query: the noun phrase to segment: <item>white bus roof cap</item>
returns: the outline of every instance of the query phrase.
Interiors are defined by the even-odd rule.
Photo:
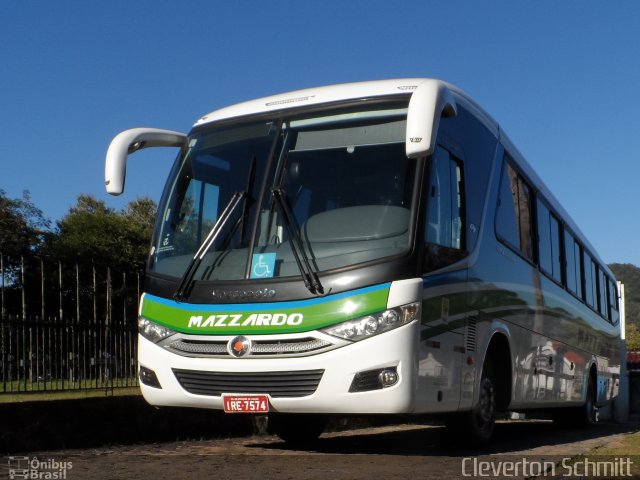
[[[397,79],[351,83],[333,85],[294,91],[247,101],[219,109],[204,116],[195,123],[194,127],[208,123],[231,118],[240,117],[246,115],[263,113],[290,108],[334,102],[360,98],[377,97],[398,94],[407,94],[413,92],[418,85],[429,79],[423,78],[407,78],[405,79]]]

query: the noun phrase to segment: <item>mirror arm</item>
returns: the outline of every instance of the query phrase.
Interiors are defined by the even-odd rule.
[[[105,167],[105,184],[107,192],[113,195],[119,195],[123,192],[126,173],[126,163],[128,155],[144,148],[163,146],[176,147],[182,147],[186,144],[187,136],[183,133],[167,130],[144,128],[137,128],[127,130],[117,135],[112,141],[107,151]]]

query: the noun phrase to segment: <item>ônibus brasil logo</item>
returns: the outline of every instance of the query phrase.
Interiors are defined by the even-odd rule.
[[[211,327],[215,328],[232,327],[285,326],[283,325],[293,326],[297,326],[301,324],[304,318],[303,314],[299,313],[286,314],[282,313],[271,314],[265,313],[259,314],[252,314],[245,318],[240,314],[234,314],[228,315],[224,314],[216,315],[211,315],[206,318],[203,316],[191,316],[188,324],[188,328],[207,328]]]

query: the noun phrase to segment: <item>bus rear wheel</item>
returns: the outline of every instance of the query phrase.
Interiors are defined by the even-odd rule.
[[[564,409],[558,409],[553,412],[553,416],[554,424],[563,427],[580,427],[584,428],[589,427],[597,423],[599,418],[598,409],[596,405],[596,387],[594,377],[591,375],[587,387],[585,403],[579,407]]]
[[[268,420],[268,428],[269,432],[276,435],[287,443],[293,445],[305,446],[314,443],[323,432],[328,421],[326,417],[321,415],[301,414],[270,414]]]

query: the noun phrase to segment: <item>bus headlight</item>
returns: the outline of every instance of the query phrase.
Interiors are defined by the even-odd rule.
[[[161,325],[155,323],[147,319],[142,317],[138,317],[138,327],[140,335],[149,340],[155,343],[157,343],[166,338],[176,333],[172,330],[168,328]]]
[[[376,335],[380,334],[410,323],[418,317],[420,303],[416,302],[387,310],[348,321],[321,330],[327,334],[348,340],[357,341]]]

